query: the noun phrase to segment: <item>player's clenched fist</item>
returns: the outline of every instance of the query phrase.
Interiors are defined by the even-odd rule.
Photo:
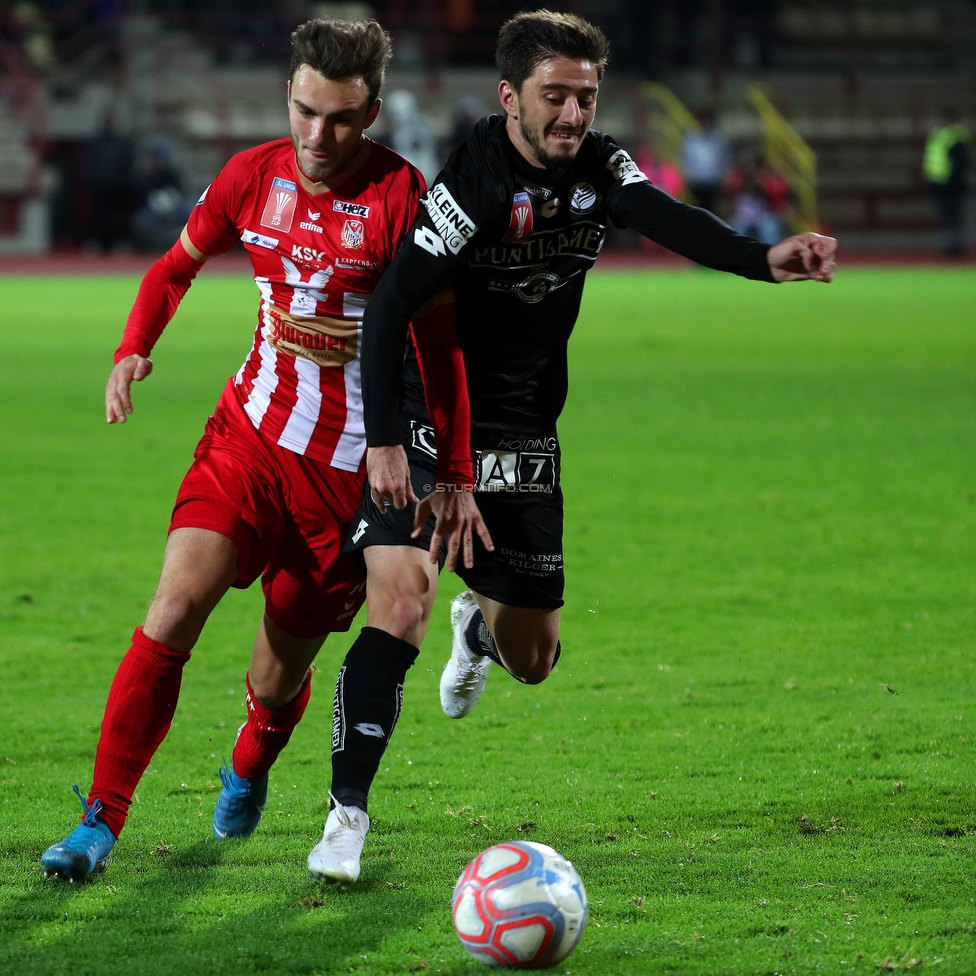
[[[150,359],[134,354],[122,358],[115,366],[106,387],[106,417],[108,423],[124,423],[133,409],[130,394],[130,387],[133,381],[141,381],[150,375],[153,365]]]
[[[828,283],[832,281],[836,262],[837,239],[811,232],[790,237],[769,249],[767,257],[774,279],[778,282],[811,279]]]

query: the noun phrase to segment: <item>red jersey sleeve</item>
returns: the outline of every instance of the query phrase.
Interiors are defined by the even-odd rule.
[[[424,387],[427,408],[434,428],[437,453],[437,490],[473,490],[474,482],[470,437],[470,411],[463,355],[457,338],[454,293],[446,286],[418,312],[411,327]]]
[[[188,236],[195,247],[208,257],[228,250],[240,240],[241,230],[238,225],[239,216],[244,198],[258,174],[254,170],[248,171],[239,157],[233,157],[221,171],[205,191],[191,213],[187,225]]]
[[[122,359],[133,354],[148,358],[157,340],[172,317],[202,264],[188,254],[181,241],[177,241],[173,248],[153,264],[142,280],[136,299],[127,321],[121,345],[116,351],[114,358],[116,364]]]
[[[148,357],[161,334],[175,313],[179,304],[202,265],[188,254],[181,242],[177,241],[173,248],[153,265],[144,277],[125,329],[122,342],[114,357],[116,363],[132,353]],[[207,257],[229,250],[240,238],[237,219],[243,197],[256,175],[242,165],[239,157],[233,157],[203,194],[191,213],[186,230],[191,243]]]

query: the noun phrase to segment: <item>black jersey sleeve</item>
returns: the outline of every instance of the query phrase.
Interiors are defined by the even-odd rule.
[[[417,217],[406,238],[405,243],[381,279],[366,308],[363,325],[362,370],[364,417],[368,447],[402,443],[399,416],[403,354],[411,314],[431,297],[458,266],[467,245],[485,228],[497,221],[498,201],[504,199],[499,184],[498,166],[493,164],[481,123],[474,133],[454,152],[424,197]]]
[[[706,210],[684,204],[651,184],[627,153],[607,138],[604,145],[608,181],[607,203],[610,216],[618,226],[630,228],[665,247],[706,267],[734,273],[755,280],[774,281],[767,259],[769,246],[736,232],[726,223]]]

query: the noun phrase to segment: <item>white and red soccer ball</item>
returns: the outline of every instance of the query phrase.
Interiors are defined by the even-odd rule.
[[[582,937],[587,917],[587,899],[581,880],[573,865],[549,846],[532,842],[514,841],[496,845],[483,852],[470,862],[456,884],[452,899],[452,912],[455,929],[465,949],[486,966],[502,968],[546,968],[556,965],[568,957]]]

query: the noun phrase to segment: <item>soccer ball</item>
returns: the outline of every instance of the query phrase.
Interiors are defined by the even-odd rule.
[[[587,899],[581,879],[572,864],[549,846],[532,842],[514,841],[496,845],[483,852],[470,862],[456,884],[452,899],[452,912],[455,928],[464,948],[480,962],[490,967],[509,968],[549,968],[566,959],[581,940],[587,917]]]

